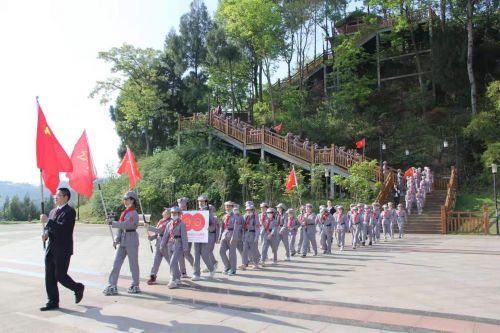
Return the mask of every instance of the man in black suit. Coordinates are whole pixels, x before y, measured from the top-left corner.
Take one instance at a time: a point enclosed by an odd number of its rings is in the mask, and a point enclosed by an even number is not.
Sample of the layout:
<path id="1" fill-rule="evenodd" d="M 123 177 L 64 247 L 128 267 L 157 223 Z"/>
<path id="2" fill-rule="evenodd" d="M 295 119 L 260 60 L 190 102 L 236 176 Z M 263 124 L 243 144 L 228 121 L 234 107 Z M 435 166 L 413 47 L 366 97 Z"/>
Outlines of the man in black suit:
<path id="1" fill-rule="evenodd" d="M 49 240 L 45 257 L 45 281 L 48 298 L 48 303 L 39 310 L 43 311 L 51 310 L 59 308 L 59 293 L 57 284 L 58 282 L 75 293 L 75 303 L 79 303 L 83 297 L 84 285 L 80 283 L 76 283 L 67 273 L 71 257 L 73 253 L 73 233 L 76 213 L 74 209 L 68 204 L 71 194 L 68 188 L 59 188 L 54 198 L 56 206 L 48 215 L 41 214 L 41 222 L 46 223 L 42 237 L 43 241 Z"/>

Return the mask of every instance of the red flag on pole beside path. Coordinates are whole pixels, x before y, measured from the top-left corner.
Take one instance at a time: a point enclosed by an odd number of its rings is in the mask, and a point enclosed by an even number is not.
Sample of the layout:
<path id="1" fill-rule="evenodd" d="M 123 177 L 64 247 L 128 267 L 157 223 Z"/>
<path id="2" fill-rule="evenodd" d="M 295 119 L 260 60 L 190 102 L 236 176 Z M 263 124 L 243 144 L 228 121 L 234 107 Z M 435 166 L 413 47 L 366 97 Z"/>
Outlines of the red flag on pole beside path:
<path id="1" fill-rule="evenodd" d="M 130 189 L 133 189 L 141 177 L 135 158 L 132 152 L 128 146 L 125 155 L 120 164 L 118 171 L 117 171 L 119 175 L 126 173 L 129 177 L 129 183 Z"/>
<path id="2" fill-rule="evenodd" d="M 287 193 L 291 191 L 293 187 L 293 186 L 297 186 L 297 180 L 295 170 L 293 165 L 289 175 L 288 176 L 286 182 L 286 191 Z"/>
<path id="3" fill-rule="evenodd" d="M 359 149 L 364 148 L 365 144 L 365 138 L 364 138 L 360 140 L 355 143 L 357 149 Z"/>
<path id="4" fill-rule="evenodd" d="M 71 158 L 73 165 L 73 172 L 67 173 L 65 174 L 69 179 L 69 185 L 77 192 L 87 197 L 91 197 L 93 192 L 93 183 L 96 178 L 96 172 L 89 146 L 85 129 L 75 146 Z"/>
<path id="5" fill-rule="evenodd" d="M 52 194 L 56 193 L 59 182 L 59 172 L 71 172 L 73 169 L 72 162 L 58 141 L 48 124 L 41 108 L 37 100 L 38 118 L 36 145 L 37 166 L 42 172 L 42 176 L 45 186 L 49 189 Z"/>
<path id="6" fill-rule="evenodd" d="M 409 169 L 405 171 L 404 176 L 407 177 L 412 177 L 413 175 L 413 167 L 410 167 Z"/>

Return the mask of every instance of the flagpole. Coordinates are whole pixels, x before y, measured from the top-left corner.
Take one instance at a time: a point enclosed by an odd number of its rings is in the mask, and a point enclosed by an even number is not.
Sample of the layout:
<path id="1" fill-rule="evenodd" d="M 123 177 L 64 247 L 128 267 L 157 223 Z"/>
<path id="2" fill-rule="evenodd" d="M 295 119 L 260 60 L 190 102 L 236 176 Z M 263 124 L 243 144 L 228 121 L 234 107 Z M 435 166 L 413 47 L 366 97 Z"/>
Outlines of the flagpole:
<path id="1" fill-rule="evenodd" d="M 127 144 L 126 147 L 126 152 L 130 166 L 130 170 L 132 174 L 133 179 L 135 180 L 136 178 L 134 166 L 132 164 L 132 159 L 130 153 L 132 152 L 131 151 Z M 142 204 L 139 194 L 139 189 L 137 188 L 136 190 L 139 203 L 141 211 L 142 217 L 143 215 L 143 220 L 145 224 L 148 223 L 146 220 Z M 150 246 L 151 253 L 154 253 L 151 241 L 148 236 L 148 239 Z M 149 235 L 148 232 L 147 235 Z"/>
<path id="2" fill-rule="evenodd" d="M 40 170 L 40 180 L 41 198 L 41 214 L 44 214 L 44 201 L 43 188 L 42 169 L 38 169 Z M 45 233 L 45 224 L 46 223 L 42 222 L 42 233 Z M 47 241 L 43 240 L 43 248 L 45 251 L 46 247 L 46 242 Z M 38 101 L 38 96 L 37 98 L 37 103 Z"/>
<path id="3" fill-rule="evenodd" d="M 144 223 L 149 223 L 146 220 L 142 204 L 139 194 L 139 190 L 140 189 L 136 188 L 137 195 L 141 211 L 141 215 L 142 213 Z M 153 253 L 153 249 L 152 244 L 150 239 L 148 238 L 150 246 L 151 253 Z"/>
<path id="4" fill-rule="evenodd" d="M 103 207 L 106 219 L 109 218 L 106 207 L 104 199 L 102 190 L 100 184 L 98 184 L 98 189 L 100 194 L 101 200 Z M 112 240 L 113 247 L 116 249 L 116 246 L 114 236 L 111 225 L 108 225 L 110 233 Z"/>

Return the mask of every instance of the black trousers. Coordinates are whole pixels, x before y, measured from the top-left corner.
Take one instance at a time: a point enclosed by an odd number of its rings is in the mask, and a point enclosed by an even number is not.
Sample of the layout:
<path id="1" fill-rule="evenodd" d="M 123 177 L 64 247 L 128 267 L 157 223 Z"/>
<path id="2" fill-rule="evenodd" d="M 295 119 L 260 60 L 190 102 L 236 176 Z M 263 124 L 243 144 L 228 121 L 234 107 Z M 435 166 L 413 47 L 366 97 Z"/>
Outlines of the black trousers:
<path id="1" fill-rule="evenodd" d="M 59 293 L 57 283 L 61 283 L 65 287 L 75 292 L 78 290 L 78 284 L 67 274 L 68 268 L 70 263 L 71 255 L 65 256 L 55 256 L 49 251 L 45 257 L 45 278 L 46 290 L 48 297 L 48 303 L 50 304 L 59 305 Z"/>

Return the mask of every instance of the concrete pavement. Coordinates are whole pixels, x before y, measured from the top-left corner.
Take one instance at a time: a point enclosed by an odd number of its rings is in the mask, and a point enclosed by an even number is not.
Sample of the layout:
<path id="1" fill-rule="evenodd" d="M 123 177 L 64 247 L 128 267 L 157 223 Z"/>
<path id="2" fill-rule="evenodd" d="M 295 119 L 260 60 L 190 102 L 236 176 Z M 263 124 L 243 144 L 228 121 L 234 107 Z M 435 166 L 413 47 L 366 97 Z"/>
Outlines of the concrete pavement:
<path id="1" fill-rule="evenodd" d="M 215 278 L 196 282 L 185 280 L 183 289 L 167 290 L 168 266 L 163 262 L 159 274 L 159 285 L 151 286 L 142 283 L 143 294 L 130 296 L 125 289 L 130 283 L 130 274 L 127 261 L 122 268 L 120 283 L 120 297 L 105 297 L 100 293 L 106 284 L 114 254 L 107 226 L 78 224 L 75 229 L 75 251 L 70 268 L 70 275 L 87 285 L 85 297 L 81 304 L 75 306 L 72 293 L 60 286 L 62 310 L 49 313 L 41 313 L 38 309 L 46 300 L 43 277 L 43 255 L 40 238 L 41 226 L 20 224 L 16 225 L 0 225 L 0 276 L 3 282 L 0 287 L 2 294 L 1 331 L 12 332 L 69 332 L 172 332 L 206 331 L 231 332 L 311 332 L 445 331 L 454 332 L 500 332 L 500 288 L 498 262 L 500 258 L 500 238 L 477 236 L 447 236 L 409 235 L 403 240 L 397 239 L 372 246 L 346 251 L 329 256 L 299 258 L 257 271 L 238 271 L 238 276 L 230 277 L 218 273 Z M 149 245 L 145 238 L 145 231 L 141 229 L 140 268 L 143 281 L 147 280 L 152 261 Z"/>

